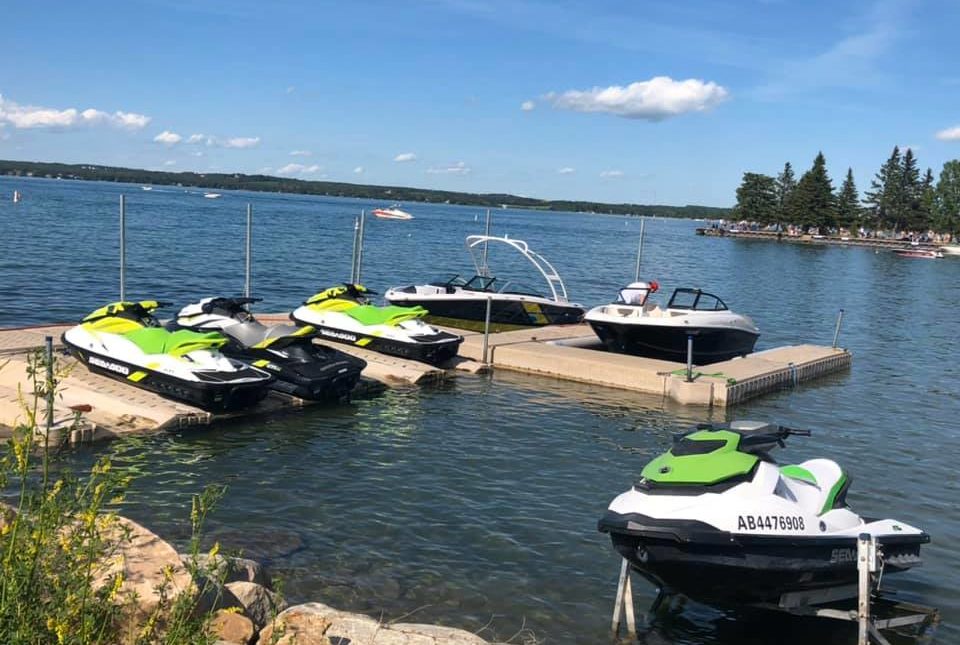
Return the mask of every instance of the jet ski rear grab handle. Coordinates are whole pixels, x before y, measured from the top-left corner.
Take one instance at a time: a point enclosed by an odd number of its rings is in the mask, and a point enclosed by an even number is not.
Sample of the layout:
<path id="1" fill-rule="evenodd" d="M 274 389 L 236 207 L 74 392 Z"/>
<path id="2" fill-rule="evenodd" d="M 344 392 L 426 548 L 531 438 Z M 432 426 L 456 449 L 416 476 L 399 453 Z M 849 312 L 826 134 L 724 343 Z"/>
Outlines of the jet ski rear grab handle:
<path id="1" fill-rule="evenodd" d="M 865 533 L 858 535 L 857 546 L 858 584 L 827 588 L 812 592 L 793 592 L 782 594 L 778 604 L 764 603 L 749 606 L 788 613 L 792 615 L 835 619 L 858 623 L 857 645 L 891 645 L 880 631 L 905 627 L 936 627 L 941 620 L 938 608 L 908 602 L 894 601 L 883 595 L 880 586 L 884 564 L 883 554 L 874 536 Z M 635 641 L 638 637 L 633 604 L 630 563 L 624 558 L 622 562 L 611 626 L 612 635 L 619 640 L 621 615 L 625 615 L 627 626 L 627 636 Z M 658 586 L 656 598 L 642 618 L 647 626 L 663 605 L 663 601 L 678 594 L 671 589 Z M 819 606 L 857 597 L 857 606 L 854 610 Z M 884 602 L 886 619 L 871 614 L 873 599 Z"/>

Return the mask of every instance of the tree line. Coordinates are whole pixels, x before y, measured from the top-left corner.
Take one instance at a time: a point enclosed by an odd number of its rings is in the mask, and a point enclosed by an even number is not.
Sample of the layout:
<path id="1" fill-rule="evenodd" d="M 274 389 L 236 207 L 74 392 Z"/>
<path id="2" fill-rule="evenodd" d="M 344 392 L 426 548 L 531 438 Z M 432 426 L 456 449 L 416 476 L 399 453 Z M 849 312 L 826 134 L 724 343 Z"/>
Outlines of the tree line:
<path id="1" fill-rule="evenodd" d="M 199 187 L 210 189 L 243 190 L 345 197 L 394 202 L 401 201 L 444 203 L 494 208 L 503 206 L 527 209 L 668 217 L 717 219 L 729 217 L 731 209 L 695 205 L 677 206 L 599 203 L 586 201 L 547 200 L 504 194 L 480 194 L 409 187 L 365 185 L 341 182 L 313 181 L 262 175 L 154 171 L 86 164 L 67 164 L 0 160 L 0 175 L 29 176 L 40 177 Z"/>
<path id="2" fill-rule="evenodd" d="M 782 172 L 775 177 L 758 173 L 746 172 L 736 192 L 737 202 L 733 212 L 735 219 L 757 222 L 762 225 L 792 225 L 806 230 L 817 228 L 823 231 L 840 229 L 878 231 L 906 231 L 960 234 L 960 160 L 946 161 L 937 180 L 929 167 L 922 176 L 914 152 L 908 147 L 904 153 L 895 145 L 890 156 L 878 171 L 869 188 L 861 197 L 849 167 L 839 190 L 834 190 L 823 153 L 818 153 L 811 166 L 797 182 L 792 165 L 787 161 Z"/>

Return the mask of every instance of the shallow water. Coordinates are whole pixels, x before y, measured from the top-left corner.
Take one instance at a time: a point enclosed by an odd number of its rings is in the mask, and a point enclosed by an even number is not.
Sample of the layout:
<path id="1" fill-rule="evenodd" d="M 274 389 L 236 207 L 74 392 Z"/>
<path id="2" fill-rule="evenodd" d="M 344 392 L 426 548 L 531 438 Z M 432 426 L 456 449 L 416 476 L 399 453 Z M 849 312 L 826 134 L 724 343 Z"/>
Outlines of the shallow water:
<path id="1" fill-rule="evenodd" d="M 435 621 L 506 639 L 525 626 L 549 643 L 604 642 L 607 635 L 619 562 L 595 523 L 612 497 L 629 486 L 647 460 L 667 447 L 671 431 L 696 421 L 725 419 L 724 412 L 677 406 L 643 395 L 502 372 L 490 377 L 459 376 L 437 386 L 395 389 L 368 400 L 81 450 L 72 458 L 81 466 L 106 450 L 119 451 L 142 472 L 125 511 L 175 542 L 183 542 L 190 495 L 211 482 L 230 487 L 210 523 L 210 537 L 270 564 L 284 578 L 286 594 L 294 601 L 319 599 L 339 607 L 410 620 Z M 956 552 L 960 513 L 955 457 L 958 452 L 958 260 L 912 260 L 864 249 L 810 248 L 761 242 L 694 237 L 694 222 L 647 220 L 643 272 L 664 286 L 701 286 L 755 319 L 763 332 L 758 349 L 799 342 L 830 343 L 838 309 L 846 310 L 840 342 L 854 352 L 853 370 L 735 407 L 737 418 L 760 418 L 815 430 L 812 439 L 794 438 L 782 458 L 794 461 L 827 454 L 841 462 L 855 479 L 848 501 L 863 515 L 889 515 L 924 528 L 934 537 L 921 568 L 888 580 L 908 599 L 941 607 L 944 620 L 935 642 L 960 641 L 960 560 Z M 254 293 L 265 298 L 260 311 L 284 311 L 349 274 L 353 217 L 378 203 L 285 195 L 225 193 L 219 201 L 201 198 L 204 191 L 0 177 L 0 326 L 75 319 L 118 295 L 117 203 L 121 192 L 128 194 L 128 298 L 161 298 L 181 304 L 208 295 L 240 293 L 243 285 L 244 204 L 255 205 Z M 573 299 L 592 306 L 608 300 L 633 272 L 640 222 L 617 217 L 497 210 L 492 232 L 525 239 L 557 266 Z M 471 269 L 462 238 L 483 229 L 482 211 L 464 207 L 410 204 L 413 222 L 368 221 L 363 281 L 377 290 Z M 824 622 L 722 612 L 678 601 L 659 615 L 641 639 L 646 643 L 850 643 L 853 630 Z M 638 606 L 653 600 L 651 586 L 637 579 Z M 24 203 L 8 202 L 14 187 L 24 192 Z M 509 257 L 491 252 L 494 269 Z"/>

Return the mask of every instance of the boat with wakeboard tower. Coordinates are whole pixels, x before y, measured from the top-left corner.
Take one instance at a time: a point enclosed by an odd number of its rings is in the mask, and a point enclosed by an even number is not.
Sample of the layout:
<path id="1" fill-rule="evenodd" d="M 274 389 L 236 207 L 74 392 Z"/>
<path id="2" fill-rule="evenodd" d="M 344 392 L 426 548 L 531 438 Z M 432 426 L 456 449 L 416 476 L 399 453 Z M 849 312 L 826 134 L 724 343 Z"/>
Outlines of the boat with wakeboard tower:
<path id="1" fill-rule="evenodd" d="M 741 420 L 723 424 L 704 424 L 674 437 L 671 448 L 647 464 L 634 486 L 614 499 L 598 524 L 599 531 L 610 534 L 613 547 L 638 572 L 668 595 L 679 593 L 712 606 L 775 605 L 788 594 L 799 592 L 811 595 L 831 590 L 831 598 L 857 597 L 857 540 L 865 533 L 876 540 L 885 573 L 901 572 L 920 564 L 920 547 L 931 539 L 924 531 L 896 519 L 870 519 L 859 516 L 845 502 L 851 479 L 835 461 L 819 457 L 798 464 L 778 465 L 770 453 L 792 436 L 809 436 L 811 432 L 763 422 Z"/>
<path id="2" fill-rule="evenodd" d="M 650 300 L 650 295 L 658 291 L 660 285 L 655 281 L 638 281 L 620 290 L 613 303 L 592 308 L 584 317 L 609 351 L 678 362 L 687 362 L 688 337 L 693 337 L 693 363 L 701 365 L 728 360 L 751 353 L 761 332 L 749 317 L 731 311 L 719 297 L 700 289 L 676 288 L 664 309 Z"/>
<path id="3" fill-rule="evenodd" d="M 488 300 L 490 304 L 490 332 L 496 332 L 559 324 L 574 324 L 583 320 L 584 308 L 580 305 L 569 301 L 564 283 L 554 266 L 522 240 L 485 235 L 471 235 L 466 238 L 466 247 L 474 261 L 475 275 L 468 279 L 454 275 L 425 284 L 391 288 L 384 293 L 385 299 L 393 305 L 425 308 L 429 313 L 426 319 L 431 323 L 478 331 L 484 330 Z M 532 265 L 546 282 L 550 295 L 544 295 L 531 288 L 494 277 L 487 266 L 487 249 L 490 244 L 503 245 L 516 251 Z"/>
<path id="4" fill-rule="evenodd" d="M 347 398 L 357 383 L 366 364 L 363 360 L 327 346 L 314 343 L 319 334 L 312 326 L 264 325 L 250 312 L 249 306 L 262 300 L 254 297 L 209 297 L 183 307 L 179 312 L 175 323 L 177 327 L 202 332 L 219 332 L 229 340 L 221 349 L 224 354 L 265 370 L 277 377 L 270 385 L 274 390 L 309 400 L 339 400 Z"/>
<path id="5" fill-rule="evenodd" d="M 388 207 L 374 209 L 370 212 L 375 216 L 382 219 L 401 220 L 413 220 L 413 215 L 401 209 L 399 204 L 394 204 Z"/>
<path id="6" fill-rule="evenodd" d="M 210 411 L 228 411 L 250 406 L 266 396 L 273 377 L 269 372 L 228 357 L 219 351 L 229 340 L 219 333 L 200 333 L 188 330 L 172 331 L 164 327 L 154 315 L 156 309 L 170 304 L 153 300 L 123 301 L 111 303 L 90 313 L 77 325 L 64 332 L 62 339 L 69 351 L 91 371 Z"/>
<path id="7" fill-rule="evenodd" d="M 312 296 L 290 314 L 291 320 L 300 325 L 308 325 L 316 329 L 322 339 L 351 345 L 398 357 L 434 364 L 440 364 L 456 356 L 463 337 L 430 326 L 422 320 L 428 312 L 419 307 L 378 306 L 371 304 L 370 296 L 377 293 L 360 284 L 344 283 L 324 290 Z"/>
<path id="8" fill-rule="evenodd" d="M 924 259 L 940 259 L 944 257 L 944 254 L 941 249 L 929 248 L 906 248 L 902 249 L 894 249 L 893 253 L 901 257 Z"/>

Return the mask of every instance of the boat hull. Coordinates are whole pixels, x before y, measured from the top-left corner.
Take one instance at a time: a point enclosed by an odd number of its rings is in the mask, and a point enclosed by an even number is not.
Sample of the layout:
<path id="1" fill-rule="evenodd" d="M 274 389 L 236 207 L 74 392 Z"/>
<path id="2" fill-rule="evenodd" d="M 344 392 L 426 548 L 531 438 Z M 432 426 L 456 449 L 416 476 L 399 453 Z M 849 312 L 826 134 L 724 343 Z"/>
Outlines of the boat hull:
<path id="1" fill-rule="evenodd" d="M 232 342 L 221 350 L 226 355 L 251 364 L 270 373 L 276 377 L 270 384 L 271 389 L 303 399 L 318 401 L 336 401 L 348 398 L 359 380 L 366 363 L 337 350 L 316 348 L 305 349 L 312 355 L 310 360 L 285 360 L 266 349 L 244 348 Z"/>
<path id="2" fill-rule="evenodd" d="M 588 320 L 594 331 L 609 351 L 676 362 L 687 362 L 687 336 L 693 334 L 693 363 L 699 365 L 719 362 L 746 355 L 752 352 L 759 334 L 735 328 L 687 327 L 641 324 L 617 323 L 605 321 Z"/>
<path id="3" fill-rule="evenodd" d="M 368 334 L 353 330 L 346 330 L 319 324 L 315 321 L 301 320 L 291 315 L 292 319 L 299 324 L 309 325 L 317 329 L 319 339 L 340 343 L 406 359 L 437 365 L 450 360 L 458 354 L 459 345 L 463 342 L 462 337 L 443 332 L 427 336 L 413 336 L 410 342 Z"/>
<path id="4" fill-rule="evenodd" d="M 241 409 L 254 405 L 268 395 L 270 379 L 266 373 L 250 367 L 232 374 L 230 380 L 224 380 L 225 373 L 209 371 L 197 374 L 202 381 L 185 380 L 107 355 L 91 351 L 73 344 L 63 335 L 62 340 L 73 356 L 85 365 L 90 371 L 142 389 L 154 392 L 165 397 L 190 404 L 212 412 L 223 412 Z M 245 378 L 257 378 L 255 382 L 235 382 Z M 131 379 L 134 374 L 143 374 L 141 378 Z"/>
<path id="5" fill-rule="evenodd" d="M 582 321 L 584 310 L 578 306 L 514 299 L 507 300 L 494 297 L 490 300 L 490 332 L 498 332 L 560 324 L 575 324 Z M 402 306 L 421 306 L 430 312 L 425 321 L 435 324 L 476 331 L 483 331 L 485 326 L 487 303 L 487 296 L 479 296 L 475 298 L 444 299 L 440 298 L 421 298 L 387 299 L 391 304 Z"/>
<path id="6" fill-rule="evenodd" d="M 676 531 L 639 514 L 626 516 L 610 512 L 600 521 L 599 530 L 610 533 L 614 549 L 631 563 L 632 568 L 662 589 L 678 592 L 700 602 L 721 607 L 778 602 L 784 593 L 807 592 L 856 584 L 858 574 L 856 566 L 857 540 L 853 536 L 820 537 L 733 535 L 695 521 L 678 522 Z M 885 573 L 897 572 L 918 565 L 920 546 L 930 540 L 926 534 L 877 536 L 885 558 Z M 628 522 L 645 527 L 645 529 L 628 529 Z"/>

